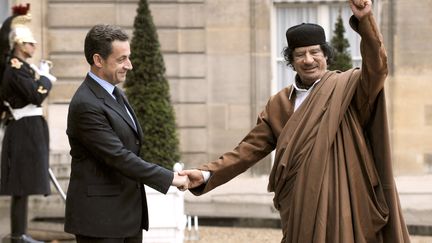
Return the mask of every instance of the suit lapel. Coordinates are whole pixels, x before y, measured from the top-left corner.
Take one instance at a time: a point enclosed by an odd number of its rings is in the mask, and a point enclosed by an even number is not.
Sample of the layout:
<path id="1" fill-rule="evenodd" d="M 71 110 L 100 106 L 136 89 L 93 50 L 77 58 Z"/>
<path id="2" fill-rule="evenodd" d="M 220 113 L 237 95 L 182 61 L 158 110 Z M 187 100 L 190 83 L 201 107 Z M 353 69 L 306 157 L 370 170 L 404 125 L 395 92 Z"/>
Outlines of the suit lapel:
<path id="1" fill-rule="evenodd" d="M 131 118 L 124 109 L 122 109 L 119 103 L 102 87 L 94 80 L 88 75 L 87 76 L 85 80 L 85 81 L 88 86 L 99 99 L 103 99 L 105 104 L 121 116 L 122 118 L 137 135 L 141 140 L 142 134 L 141 129 L 132 108 L 130 106 L 127 100 L 128 99 L 124 99 L 128 108 L 132 115 L 136 125 L 136 130 Z"/>

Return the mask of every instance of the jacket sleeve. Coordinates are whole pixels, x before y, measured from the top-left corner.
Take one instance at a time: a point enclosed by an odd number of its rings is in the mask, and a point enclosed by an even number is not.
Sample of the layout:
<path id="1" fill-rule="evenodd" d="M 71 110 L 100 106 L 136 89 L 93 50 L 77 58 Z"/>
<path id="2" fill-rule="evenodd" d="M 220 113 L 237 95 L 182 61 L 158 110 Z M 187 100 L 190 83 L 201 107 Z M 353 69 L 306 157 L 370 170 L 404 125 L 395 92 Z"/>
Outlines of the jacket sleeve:
<path id="1" fill-rule="evenodd" d="M 272 131 L 271 126 L 267 118 L 267 111 L 265 110 L 257 117 L 257 124 L 232 151 L 225 153 L 216 160 L 201 166 L 197 169 L 209 171 L 211 172 L 211 176 L 205 185 L 191 190 L 195 195 L 199 195 L 208 192 L 216 187 L 225 183 L 247 170 L 275 149 L 276 139 Z"/>
<path id="2" fill-rule="evenodd" d="M 360 20 L 353 16 L 350 18 L 350 25 L 361 37 L 360 49 L 362 58 L 362 65 L 359 85 L 353 98 L 354 105 L 355 105 L 359 112 L 360 118 L 363 124 L 367 121 L 372 111 L 376 99 L 381 90 L 384 88 L 384 83 L 388 73 L 387 54 L 383 43 L 383 39 L 373 15 L 371 13 Z"/>

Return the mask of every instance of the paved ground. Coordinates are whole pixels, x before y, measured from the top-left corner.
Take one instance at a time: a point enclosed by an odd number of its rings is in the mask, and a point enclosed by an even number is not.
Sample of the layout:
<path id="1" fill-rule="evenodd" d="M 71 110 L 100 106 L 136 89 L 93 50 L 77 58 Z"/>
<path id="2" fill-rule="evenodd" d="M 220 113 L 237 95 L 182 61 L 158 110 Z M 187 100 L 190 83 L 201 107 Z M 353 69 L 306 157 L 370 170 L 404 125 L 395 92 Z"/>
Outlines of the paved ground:
<path id="1" fill-rule="evenodd" d="M 228 243 L 276 243 L 280 242 L 281 238 L 281 231 L 277 229 L 267 229 L 245 228 L 221 227 L 200 227 L 199 232 L 199 240 L 186 240 L 185 243 L 221 243 L 219 242 Z M 432 237 L 426 237 L 412 236 L 411 239 L 411 243 L 432 243 Z M 186 238 L 188 235 L 186 231 Z"/>
<path id="2" fill-rule="evenodd" d="M 245 228 L 219 227 L 201 227 L 199 230 L 199 236 L 198 241 L 195 237 L 193 240 L 186 240 L 185 243 L 219 243 L 221 242 L 228 243 L 276 243 L 280 242 L 282 235 L 280 230 L 276 229 L 267 229 Z M 432 237 L 418 236 L 411 236 L 411 243 L 432 243 Z"/>
<path id="3" fill-rule="evenodd" d="M 185 239 L 184 243 L 221 243 L 219 242 L 228 243 L 279 243 L 281 239 L 281 233 L 280 229 L 262 228 L 254 228 L 232 227 L 220 227 L 200 226 L 197 234 L 196 231 L 189 232 L 186 229 L 185 234 Z M 432 236 L 411 236 L 411 243 L 432 243 Z M 76 243 L 72 240 L 65 240 L 63 241 L 51 241 L 51 243 Z"/>

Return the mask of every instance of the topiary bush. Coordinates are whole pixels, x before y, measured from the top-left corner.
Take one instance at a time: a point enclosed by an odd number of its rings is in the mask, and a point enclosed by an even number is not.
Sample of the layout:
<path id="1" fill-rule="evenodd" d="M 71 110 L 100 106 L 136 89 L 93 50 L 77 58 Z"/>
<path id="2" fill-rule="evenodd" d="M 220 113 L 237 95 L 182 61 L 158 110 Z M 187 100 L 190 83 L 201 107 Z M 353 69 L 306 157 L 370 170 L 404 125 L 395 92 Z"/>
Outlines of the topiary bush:
<path id="1" fill-rule="evenodd" d="M 344 36 L 345 30 L 342 18 L 340 13 L 334 26 L 335 27 L 334 34 L 331 40 L 331 45 L 334 51 L 334 58 L 332 63 L 329 67 L 330 70 L 336 70 L 345 71 L 352 68 L 352 59 L 350 54 L 348 50 L 349 46 L 350 46 L 348 40 Z"/>
<path id="2" fill-rule="evenodd" d="M 147 0 L 140 0 L 138 5 L 137 14 L 134 21 L 134 27 L 133 36 L 131 42 L 131 54 L 130 58 L 133 65 L 133 70 L 128 73 L 128 78 L 124 85 L 126 94 L 130 103 L 135 111 L 139 122 L 143 131 L 143 142 L 140 157 L 146 161 L 158 164 L 168 169 L 172 170 L 173 164 L 180 160 L 179 143 L 176 128 L 174 111 L 171 103 L 169 91 L 169 85 L 165 75 L 165 66 L 156 30 Z"/>

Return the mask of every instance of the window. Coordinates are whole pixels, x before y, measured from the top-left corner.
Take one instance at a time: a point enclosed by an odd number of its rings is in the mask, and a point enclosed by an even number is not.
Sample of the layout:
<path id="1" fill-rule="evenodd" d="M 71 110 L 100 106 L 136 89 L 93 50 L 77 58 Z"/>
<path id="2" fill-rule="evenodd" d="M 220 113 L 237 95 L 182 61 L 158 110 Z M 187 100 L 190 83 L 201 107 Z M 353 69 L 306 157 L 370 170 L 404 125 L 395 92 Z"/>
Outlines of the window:
<path id="1" fill-rule="evenodd" d="M 272 92 L 275 93 L 293 82 L 295 74 L 291 67 L 287 67 L 282 54 L 283 49 L 287 44 L 285 34 L 286 30 L 290 27 L 304 22 L 315 23 L 319 24 L 324 28 L 328 42 L 330 43 L 334 30 L 336 20 L 340 12 L 342 17 L 345 29 L 345 38 L 347 38 L 350 44 L 349 50 L 352 57 L 354 66 L 361 66 L 361 58 L 359 46 L 360 42 L 360 38 L 358 34 L 353 31 L 349 25 L 349 19 L 352 15 L 352 11 L 346 1 L 320 1 L 319 3 L 311 0 L 297 1 L 291 4 L 291 0 L 274 0 L 274 9 L 272 25 L 272 31 L 274 39 L 273 44 L 273 75 L 274 79 L 272 83 Z M 375 1 L 374 7 L 374 11 L 377 11 L 378 1 Z"/>

